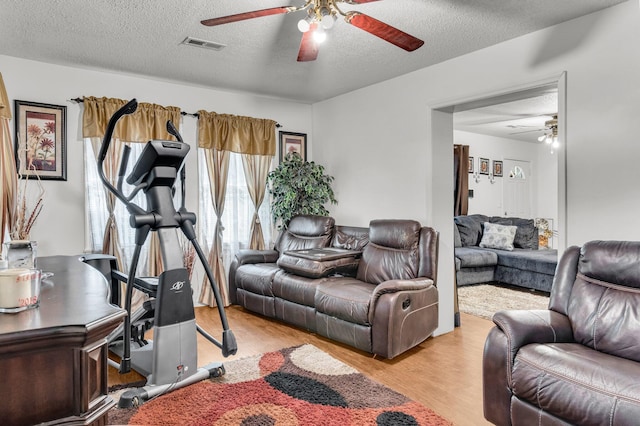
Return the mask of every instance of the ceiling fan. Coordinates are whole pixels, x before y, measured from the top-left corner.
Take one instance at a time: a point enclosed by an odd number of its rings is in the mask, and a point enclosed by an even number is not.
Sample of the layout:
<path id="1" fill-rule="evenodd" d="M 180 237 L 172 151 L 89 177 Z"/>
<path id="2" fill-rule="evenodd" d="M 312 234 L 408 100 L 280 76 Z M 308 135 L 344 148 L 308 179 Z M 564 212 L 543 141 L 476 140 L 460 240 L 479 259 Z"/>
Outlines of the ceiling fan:
<path id="1" fill-rule="evenodd" d="M 326 36 L 325 30 L 331 29 L 338 15 L 343 16 L 345 21 L 350 24 L 374 35 L 409 52 L 416 50 L 423 45 L 424 41 L 376 19 L 357 11 L 351 11 L 343 12 L 337 5 L 341 3 L 350 4 L 362 4 L 380 0 L 307 0 L 303 6 L 288 6 L 269 8 L 204 20 L 200 22 L 206 26 L 214 26 L 271 15 L 284 14 L 307 10 L 307 16 L 299 21 L 298 27 L 303 34 L 298 55 L 297 61 L 302 62 L 316 60 L 320 44 Z"/>
<path id="2" fill-rule="evenodd" d="M 553 117 L 549 120 L 546 120 L 543 128 L 539 125 L 509 125 L 505 126 L 514 130 L 520 128 L 534 128 L 530 130 L 525 130 L 508 133 L 511 135 L 515 135 L 527 133 L 546 131 L 552 131 L 552 124 L 557 127 L 557 113 L 544 113 L 546 114 L 532 115 L 523 115 L 527 118 L 544 117 Z"/>
<path id="3" fill-rule="evenodd" d="M 552 146 L 552 148 L 556 148 L 559 146 L 558 137 L 558 117 L 556 113 L 551 119 L 545 122 L 545 133 L 538 138 L 539 143 L 544 141 L 547 144 Z"/>

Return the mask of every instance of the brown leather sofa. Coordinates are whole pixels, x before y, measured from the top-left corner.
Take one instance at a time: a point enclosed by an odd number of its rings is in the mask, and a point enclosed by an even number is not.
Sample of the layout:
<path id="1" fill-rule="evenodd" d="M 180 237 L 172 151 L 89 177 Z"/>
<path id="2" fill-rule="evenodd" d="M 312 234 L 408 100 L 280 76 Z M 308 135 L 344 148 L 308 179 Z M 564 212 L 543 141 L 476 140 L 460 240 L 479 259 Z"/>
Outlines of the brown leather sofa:
<path id="1" fill-rule="evenodd" d="M 279 235 L 273 250 L 243 250 L 237 253 L 229 272 L 230 297 L 232 302 L 254 312 L 292 324 L 326 337 L 387 358 L 392 358 L 419 344 L 430 336 L 438 326 L 438 292 L 436 287 L 438 236 L 436 231 L 411 220 L 373 220 L 368 228 L 336 226 L 333 218 L 321 216 L 296 216 L 290 222 L 288 228 Z"/>
<path id="2" fill-rule="evenodd" d="M 592 241 L 581 247 L 572 247 L 566 250 L 559 262 L 554 281 L 548 310 L 516 311 L 503 311 L 494 315 L 493 320 L 496 325 L 490 332 L 486 341 L 483 362 L 484 417 L 495 425 L 629 425 L 640 424 L 640 242 Z"/>

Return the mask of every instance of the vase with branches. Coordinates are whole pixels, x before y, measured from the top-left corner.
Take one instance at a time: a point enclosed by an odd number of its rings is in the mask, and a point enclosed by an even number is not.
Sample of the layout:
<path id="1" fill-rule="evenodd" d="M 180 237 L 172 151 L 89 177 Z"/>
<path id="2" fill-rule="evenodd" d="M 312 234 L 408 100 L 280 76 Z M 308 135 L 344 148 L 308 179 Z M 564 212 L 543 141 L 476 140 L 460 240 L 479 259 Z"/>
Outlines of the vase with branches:
<path id="1" fill-rule="evenodd" d="M 324 206 L 328 203 L 337 204 L 331 185 L 334 179 L 332 176 L 325 174 L 324 166 L 303 160 L 299 154 L 293 152 L 286 155 L 284 159 L 267 177 L 268 189 L 271 199 L 271 211 L 274 223 L 278 229 L 286 228 L 292 217 L 303 214 L 314 215 L 328 215 L 330 211 Z"/>
<path id="2" fill-rule="evenodd" d="M 26 240 L 30 239 L 30 233 L 35 223 L 43 208 L 44 196 L 45 191 L 39 179 L 28 177 L 19 180 L 17 190 L 16 203 L 13 223 L 11 224 L 10 235 L 12 240 Z"/>
<path id="3" fill-rule="evenodd" d="M 18 153 L 18 158 L 28 159 L 23 169 L 27 170 L 25 174 L 18 170 L 18 181 L 13 214 L 13 219 L 9 230 L 11 240 L 29 240 L 31 230 L 35 223 L 43 208 L 45 190 L 39 177 L 35 172 L 38 170 L 34 161 L 34 157 L 28 155 L 29 147 L 23 147 Z M 29 138 L 33 140 L 35 130 L 33 128 L 29 133 Z"/>

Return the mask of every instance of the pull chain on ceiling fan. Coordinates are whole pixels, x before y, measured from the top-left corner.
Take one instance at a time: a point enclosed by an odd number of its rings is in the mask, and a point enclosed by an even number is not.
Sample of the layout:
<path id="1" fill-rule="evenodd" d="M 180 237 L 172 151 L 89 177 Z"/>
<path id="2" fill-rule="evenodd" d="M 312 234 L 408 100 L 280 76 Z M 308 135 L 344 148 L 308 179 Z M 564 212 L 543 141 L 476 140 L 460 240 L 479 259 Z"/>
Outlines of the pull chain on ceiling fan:
<path id="1" fill-rule="evenodd" d="M 303 33 L 298 56 L 298 62 L 312 61 L 317 58 L 320 43 L 326 35 L 325 30 L 331 29 L 338 15 L 343 16 L 346 22 L 409 52 L 416 50 L 425 43 L 421 40 L 396 28 L 358 11 L 343 12 L 338 6 L 339 3 L 352 4 L 363 4 L 380 0 L 307 0 L 305 4 L 299 7 L 293 6 L 287 6 L 270 8 L 204 20 L 200 22 L 206 26 L 214 26 L 271 15 L 284 14 L 306 10 L 308 15 L 298 22 L 298 28 Z"/>

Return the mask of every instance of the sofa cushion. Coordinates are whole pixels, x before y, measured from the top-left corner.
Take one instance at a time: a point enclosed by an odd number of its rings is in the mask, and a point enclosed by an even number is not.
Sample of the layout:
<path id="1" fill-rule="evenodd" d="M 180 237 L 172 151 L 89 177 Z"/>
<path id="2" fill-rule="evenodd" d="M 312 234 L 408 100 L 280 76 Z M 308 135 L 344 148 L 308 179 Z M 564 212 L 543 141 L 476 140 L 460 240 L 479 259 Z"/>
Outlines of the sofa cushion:
<path id="1" fill-rule="evenodd" d="M 261 264 L 249 264 L 241 265 L 236 271 L 235 280 L 236 278 L 236 287 L 258 295 L 267 296 L 273 296 L 272 285 L 273 277 L 279 269 L 276 263 L 263 263 Z"/>
<path id="2" fill-rule="evenodd" d="M 420 238 L 421 225 L 417 221 L 407 220 L 375 220 L 370 222 L 369 235 L 370 241 L 364 249 L 357 273 L 357 279 L 368 283 L 376 284 L 393 279 L 409 279 L 416 278 L 418 273 L 419 259 L 418 245 Z"/>
<path id="3" fill-rule="evenodd" d="M 488 216 L 477 214 L 472 215 L 462 216 L 457 216 L 454 218 L 454 222 L 458 228 L 461 239 L 461 244 L 463 247 L 470 246 L 478 246 L 482 236 L 483 228 L 483 223 L 489 220 Z"/>
<path id="4" fill-rule="evenodd" d="M 334 235 L 331 244 L 332 247 L 340 248 L 350 250 L 362 251 L 363 249 L 369 241 L 369 232 L 368 228 L 361 227 L 341 226 L 335 226 Z"/>
<path id="5" fill-rule="evenodd" d="M 462 247 L 462 242 L 459 230 L 457 224 L 456 226 L 454 221 L 454 228 L 453 226 L 454 232 L 454 248 Z"/>
<path id="6" fill-rule="evenodd" d="M 526 271 L 530 271 L 554 276 L 558 260 L 557 250 L 537 250 L 515 249 L 511 251 L 495 250 L 498 265 Z"/>
<path id="7" fill-rule="evenodd" d="M 364 325 L 370 325 L 368 320 L 371 296 L 377 286 L 352 278 L 334 278 L 330 277 L 320 281 L 316 287 L 315 300 L 315 307 L 317 311 L 348 322 Z"/>
<path id="8" fill-rule="evenodd" d="M 497 265 L 498 260 L 498 256 L 494 251 L 482 249 L 477 247 L 460 247 L 455 249 L 455 256 L 459 261 L 462 268 L 493 266 Z"/>
<path id="9" fill-rule="evenodd" d="M 526 219 L 514 217 L 501 217 L 495 216 L 490 218 L 489 222 L 504 225 L 510 225 L 517 226 L 516 234 L 514 240 L 514 247 L 534 250 L 538 250 L 538 230 L 533 219 Z"/>
<path id="10" fill-rule="evenodd" d="M 274 276 L 273 283 L 273 292 L 274 296 L 296 304 L 313 307 L 315 302 L 315 297 L 316 287 L 320 280 L 318 280 L 302 277 L 282 271 L 280 271 Z"/>
<path id="11" fill-rule="evenodd" d="M 287 228 L 283 230 L 276 241 L 275 248 L 278 252 L 282 253 L 288 250 L 292 250 L 327 247 L 330 244 L 333 234 L 335 222 L 332 217 L 308 215 L 300 215 L 292 218 L 289 223 Z"/>
<path id="12" fill-rule="evenodd" d="M 479 246 L 483 248 L 491 248 L 505 250 L 513 250 L 513 242 L 516 233 L 517 227 L 515 226 L 495 224 L 489 222 L 485 222 L 483 235 L 481 240 Z"/>
<path id="13" fill-rule="evenodd" d="M 640 362 L 640 312 L 638 308 L 640 304 L 640 293 L 638 289 L 601 281 L 578 274 L 572 289 L 568 312 L 576 341 L 599 351 Z"/>
<path id="14" fill-rule="evenodd" d="M 512 373 L 512 390 L 518 398 L 572 424 L 627 424 L 628 419 L 637 419 L 640 414 L 640 401 L 638 389 L 638 377 L 640 377 L 640 363 L 605 354 L 575 343 L 555 343 L 553 344 L 532 344 L 522 347 L 515 356 Z"/>

